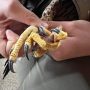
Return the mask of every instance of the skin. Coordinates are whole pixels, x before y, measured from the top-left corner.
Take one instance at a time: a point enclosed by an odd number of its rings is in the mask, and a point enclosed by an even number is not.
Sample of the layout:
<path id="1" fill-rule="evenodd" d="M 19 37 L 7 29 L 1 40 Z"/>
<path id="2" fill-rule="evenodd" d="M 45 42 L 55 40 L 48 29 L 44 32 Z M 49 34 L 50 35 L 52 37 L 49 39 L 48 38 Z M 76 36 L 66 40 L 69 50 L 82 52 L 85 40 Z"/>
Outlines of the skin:
<path id="1" fill-rule="evenodd" d="M 21 3 L 17 0 L 0 0 L 0 52 L 2 56 L 7 57 L 8 57 L 11 46 L 14 44 L 19 36 L 15 34 L 15 33 L 19 34 L 22 33 L 23 29 L 24 31 L 27 26 L 28 25 L 33 25 L 40 26 L 41 24 L 47 26 L 47 24 L 43 22 L 34 14 L 28 10 L 20 4 Z M 12 32 L 10 31 L 16 32 L 13 34 L 12 33 Z M 16 35 L 14 37 L 14 34 Z"/>
<path id="2" fill-rule="evenodd" d="M 50 24 L 54 26 L 54 25 L 56 26 L 61 25 L 63 26 L 63 30 L 65 30 L 68 34 L 68 35 L 67 39 L 66 39 L 61 42 L 62 44 L 57 50 L 50 52 L 50 53 L 55 60 L 58 61 L 67 59 L 76 58 L 74 57 L 89 56 L 90 54 L 90 43 L 89 41 L 90 37 L 89 33 L 90 35 L 90 22 L 82 20 L 76 20 L 78 21 L 63 22 L 50 22 Z"/>
<path id="3" fill-rule="evenodd" d="M 26 27 L 26 25 L 34 25 L 38 26 L 43 25 L 46 27 L 50 28 L 54 28 L 61 25 L 63 26 L 63 30 L 64 30 L 68 33 L 68 37 L 63 42 L 62 40 L 62 44 L 59 49 L 58 49 L 54 51 L 49 51 L 49 52 L 53 58 L 57 61 L 59 61 L 72 58 L 83 56 L 87 56 L 90 55 L 90 41 L 89 43 L 90 37 L 90 22 L 82 20 L 72 21 L 68 22 L 64 21 L 62 22 L 50 21 L 43 21 L 39 19 L 36 15 L 26 9 L 20 4 L 18 0 L 0 0 L 0 52 L 4 57 L 8 57 L 10 49 L 11 49 L 12 45 L 16 42 L 19 37 L 19 34 L 25 29 L 22 29 Z M 17 28 L 18 26 L 18 30 Z M 19 31 L 20 33 L 18 33 Z"/>

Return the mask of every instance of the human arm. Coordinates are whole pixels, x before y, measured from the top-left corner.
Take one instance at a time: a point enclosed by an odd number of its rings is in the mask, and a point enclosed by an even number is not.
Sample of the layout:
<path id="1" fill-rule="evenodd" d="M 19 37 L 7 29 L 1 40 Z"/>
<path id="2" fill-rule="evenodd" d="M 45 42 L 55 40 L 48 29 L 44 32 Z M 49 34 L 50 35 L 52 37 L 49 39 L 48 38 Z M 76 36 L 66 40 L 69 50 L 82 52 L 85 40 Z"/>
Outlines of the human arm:
<path id="1" fill-rule="evenodd" d="M 57 22 L 53 21 L 47 22 L 50 27 L 48 28 L 51 28 L 61 25 L 63 26 L 63 30 L 67 32 L 68 33 L 68 37 L 64 40 L 61 42 L 61 46 L 56 50 L 52 51 L 49 51 L 49 52 L 53 58 L 57 61 L 65 60 L 67 59 L 79 57 L 83 56 L 87 56 L 90 55 L 90 45 L 89 41 L 90 37 L 89 32 L 90 34 L 90 22 L 81 20 L 76 20 L 78 21 L 73 21 L 65 22 L 67 21 L 61 22 Z M 9 42 L 8 46 L 10 44 L 11 40 L 10 41 L 8 37 L 8 42 Z M 7 45 L 7 47 L 7 53 L 10 49 L 10 46 L 9 49 Z M 10 34 L 6 32 L 7 33 L 6 36 L 7 34 L 7 38 Z M 13 41 L 15 40 L 14 38 Z"/>
<path id="2" fill-rule="evenodd" d="M 1 14 L 5 16 L 5 18 L 6 16 L 8 20 L 12 20 L 12 19 L 26 24 L 28 25 L 32 25 L 30 24 L 34 25 L 33 24 L 36 25 L 40 24 L 40 21 L 43 23 L 34 13 L 24 7 L 19 1 L 20 0 L 0 0 L 1 1 L 0 4 L 0 10 Z"/>
<path id="3" fill-rule="evenodd" d="M 6 51 L 7 52 L 6 48 L 8 40 L 7 36 L 8 37 L 6 33 L 7 29 L 14 31 L 14 32 L 19 34 L 24 30 L 26 26 L 25 24 L 30 25 L 37 25 L 37 26 L 41 24 L 45 25 L 43 23 L 35 14 L 28 10 L 23 6 L 22 5 L 18 0 L 0 0 L 0 53 L 5 57 L 7 57 Z"/>
<path id="4" fill-rule="evenodd" d="M 90 22 L 79 20 L 81 21 L 73 21 L 67 22 L 63 22 L 49 21 L 45 23 L 49 23 L 48 24 L 50 28 L 56 27 L 60 25 L 62 25 L 65 31 L 69 34 L 67 39 L 63 41 L 61 47 L 60 45 L 60 49 L 53 52 L 50 52 L 50 53 L 55 60 L 60 60 L 72 58 L 76 57 L 89 55 L 90 51 L 89 53 L 90 50 L 87 50 L 88 47 L 89 49 L 89 44 L 88 39 L 89 36 L 88 34 L 89 34 L 90 30 L 89 32 L 90 23 Z M 38 18 L 40 20 L 35 20 L 40 22 L 37 22 L 39 23 L 33 22 L 37 25 L 40 25 L 42 21 Z M 8 53 L 9 53 L 10 47 L 8 48 L 8 45 L 7 47 L 8 49 L 7 50 L 5 49 L 7 52 Z M 27 22 L 28 24 L 28 19 L 26 19 L 25 23 Z M 11 40 L 9 40 L 9 37 L 7 41 L 10 41 L 11 43 Z M 6 34 L 8 38 L 8 36 L 10 34 Z M 87 39 L 85 40 L 83 42 L 83 39 Z M 12 15 L 14 17 L 13 15 L 15 14 L 9 14 Z M 76 48 L 79 47 L 81 48 Z M 86 32 L 88 32 L 87 34 Z M 87 36 L 88 36 L 88 37 L 85 37 Z M 88 44 L 86 44 L 84 43 L 86 43 Z M 87 46 L 85 45 L 88 45 L 88 46 Z M 85 31 L 85 34 L 84 33 Z M 6 46 L 5 47 L 6 49 Z"/>

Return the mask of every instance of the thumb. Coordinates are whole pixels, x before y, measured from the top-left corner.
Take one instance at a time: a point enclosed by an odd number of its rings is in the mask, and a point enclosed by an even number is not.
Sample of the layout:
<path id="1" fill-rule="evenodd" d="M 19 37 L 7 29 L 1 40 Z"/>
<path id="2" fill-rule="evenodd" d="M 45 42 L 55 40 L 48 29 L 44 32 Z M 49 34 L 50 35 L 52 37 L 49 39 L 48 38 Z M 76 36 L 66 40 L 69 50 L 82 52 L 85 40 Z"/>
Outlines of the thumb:
<path id="1" fill-rule="evenodd" d="M 7 30 L 6 33 L 7 40 L 10 41 L 14 42 L 20 37 L 18 35 L 11 30 Z"/>
<path id="2" fill-rule="evenodd" d="M 9 52 L 12 47 L 15 43 L 19 37 L 17 34 L 10 30 L 7 30 L 6 32 L 7 42 L 6 49 L 6 53 L 9 54 Z"/>

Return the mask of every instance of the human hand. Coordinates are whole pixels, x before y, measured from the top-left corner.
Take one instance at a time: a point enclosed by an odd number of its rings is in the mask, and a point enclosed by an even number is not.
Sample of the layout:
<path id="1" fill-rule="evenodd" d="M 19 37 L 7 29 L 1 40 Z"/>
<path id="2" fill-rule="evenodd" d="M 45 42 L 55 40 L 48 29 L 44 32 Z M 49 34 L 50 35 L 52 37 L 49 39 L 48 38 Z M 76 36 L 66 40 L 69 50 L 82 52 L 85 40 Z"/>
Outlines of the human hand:
<path id="1" fill-rule="evenodd" d="M 62 22 L 48 22 L 48 23 L 50 26 L 50 28 L 60 26 L 58 25 L 62 25 L 65 32 L 66 31 L 68 34 L 67 40 L 66 38 L 63 42 L 62 40 L 62 44 L 59 49 L 58 49 L 53 52 L 54 51 L 49 52 L 55 60 L 59 61 L 63 60 L 77 57 L 90 55 L 90 49 L 89 51 L 90 47 L 89 48 L 90 44 L 89 42 L 90 36 L 89 37 L 90 29 L 89 31 L 90 26 L 90 22 L 86 21 L 78 20 L 78 21 Z M 8 39 L 6 51 L 9 52 L 10 49 L 13 43 L 15 43 L 19 36 L 12 32 L 8 30 L 6 33 L 7 39 Z"/>
<path id="2" fill-rule="evenodd" d="M 8 44 L 10 44 L 11 43 L 7 43 L 10 41 L 14 43 L 15 43 L 16 39 L 16 37 L 14 35 L 18 36 L 17 37 L 19 36 L 14 33 L 16 33 L 20 34 L 23 30 L 25 30 L 26 25 L 24 24 L 30 25 L 34 25 L 38 26 L 42 24 L 43 25 L 48 25 L 46 24 L 45 24 L 34 14 L 21 5 L 19 1 L 17 0 L 0 0 L 0 54 L 1 54 L 5 57 L 7 57 L 8 56 L 10 47 L 7 46 L 10 45 L 8 46 L 13 46 Z M 13 33 L 12 31 L 13 35 L 11 35 L 6 33 L 8 32 L 7 29 L 10 29 L 9 31 L 10 32 L 10 30 L 14 31 Z M 11 36 L 8 36 L 9 35 Z"/>
<path id="3" fill-rule="evenodd" d="M 7 29 L 7 28 L 11 29 L 13 26 L 15 28 L 18 24 L 18 28 L 20 24 L 21 27 L 20 23 L 15 22 L 17 21 L 23 23 L 27 25 L 33 25 L 38 26 L 43 25 L 44 26 L 48 26 L 48 25 L 38 18 L 35 14 L 24 7 L 19 1 L 20 0 L 0 0 L 0 31 L 3 31 Z M 15 31 L 16 33 L 16 29 L 17 29 L 16 27 Z"/>
<path id="4" fill-rule="evenodd" d="M 90 22 L 81 20 L 77 20 L 77 21 L 61 22 L 49 22 L 47 23 L 51 26 L 49 27 L 55 27 L 61 25 L 63 26 L 63 30 L 67 32 L 68 34 L 68 36 L 65 40 L 61 41 L 61 45 L 57 50 L 49 52 L 53 58 L 57 61 L 66 60 L 64 59 L 69 59 L 77 57 L 86 56 L 90 55 L 90 41 L 89 43 L 90 39 L 90 34 L 89 36 L 90 32 Z"/>
<path id="5" fill-rule="evenodd" d="M 6 47 L 10 44 L 6 43 L 8 42 L 8 40 L 14 43 L 15 42 L 14 38 L 16 37 L 11 37 L 11 39 L 7 37 L 6 33 L 7 29 L 10 29 L 19 34 L 23 31 L 22 30 L 27 26 L 25 24 L 18 22 L 15 20 L 13 18 L 12 14 L 8 14 L 10 13 L 14 13 L 11 11 L 11 8 L 14 8 L 12 6 L 13 2 L 11 2 L 16 0 L 0 0 L 0 54 L 4 56 L 5 57 L 7 57 L 8 53 L 7 52 L 7 48 Z M 9 36 L 12 36 L 10 33 Z M 14 15 L 16 13 L 15 11 Z M 12 20 L 11 18 L 12 16 Z M 12 40 L 14 41 L 11 41 Z"/>
<path id="6" fill-rule="evenodd" d="M 1 14 L 0 15 L 4 15 L 6 17 L 3 17 L 8 19 L 6 20 L 14 20 L 24 23 L 28 25 L 36 25 L 37 26 L 43 24 L 43 22 L 32 12 L 24 7 L 19 1 L 20 0 L 0 0 L 0 12 Z"/>

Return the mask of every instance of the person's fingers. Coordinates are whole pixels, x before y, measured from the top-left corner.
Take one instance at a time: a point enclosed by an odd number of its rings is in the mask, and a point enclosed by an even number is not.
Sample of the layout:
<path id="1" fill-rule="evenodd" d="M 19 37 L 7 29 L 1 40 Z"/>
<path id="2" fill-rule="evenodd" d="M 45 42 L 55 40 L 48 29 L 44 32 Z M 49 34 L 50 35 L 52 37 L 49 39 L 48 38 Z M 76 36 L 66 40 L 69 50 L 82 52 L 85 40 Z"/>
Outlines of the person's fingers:
<path id="1" fill-rule="evenodd" d="M 64 40 L 61 42 L 61 46 L 57 49 L 53 51 L 50 51 L 51 56 L 57 61 L 59 61 L 72 58 L 77 57 L 79 56 L 77 55 L 81 55 L 77 53 L 78 49 L 76 43 L 77 45 L 77 39 L 74 37 L 68 37 L 68 38 Z"/>
<path id="2" fill-rule="evenodd" d="M 10 50 L 15 43 L 19 37 L 17 34 L 10 30 L 7 30 L 6 33 L 7 40 L 6 53 L 9 54 Z"/>
<path id="3" fill-rule="evenodd" d="M 17 0 L 15 1 L 14 1 L 9 9 L 9 15 L 8 13 L 9 18 L 20 22 L 23 23 L 27 24 L 28 25 L 33 25 L 38 26 L 42 25 L 47 26 L 47 24 L 41 20 L 40 21 L 39 17 L 37 17 L 34 13 L 27 9 Z"/>
<path id="4" fill-rule="evenodd" d="M 6 47 L 7 41 L 4 39 L 0 39 L 0 54 L 5 57 L 7 57 L 6 51 Z"/>
<path id="5" fill-rule="evenodd" d="M 48 21 L 47 23 L 49 27 L 49 29 L 54 28 L 60 26 L 62 26 L 63 30 L 67 32 L 69 37 L 74 36 L 74 33 L 77 31 L 73 29 L 76 27 L 75 26 L 73 21 Z"/>

